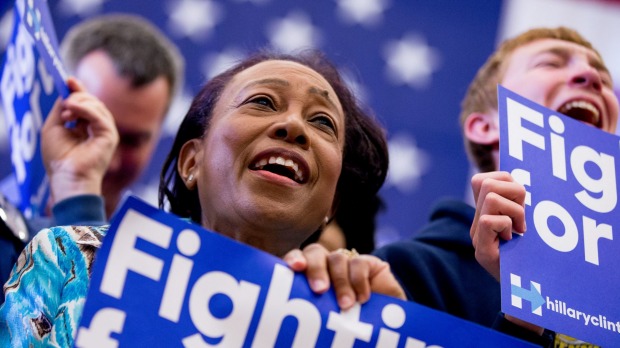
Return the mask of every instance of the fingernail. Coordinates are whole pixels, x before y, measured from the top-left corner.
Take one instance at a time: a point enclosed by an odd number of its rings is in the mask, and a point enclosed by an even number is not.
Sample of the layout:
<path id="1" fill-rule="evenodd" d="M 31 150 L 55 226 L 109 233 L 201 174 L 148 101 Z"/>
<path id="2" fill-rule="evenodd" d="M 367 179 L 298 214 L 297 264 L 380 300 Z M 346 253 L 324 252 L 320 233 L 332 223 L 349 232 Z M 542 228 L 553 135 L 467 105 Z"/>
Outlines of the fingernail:
<path id="1" fill-rule="evenodd" d="M 341 308 L 347 308 L 351 307 L 354 303 L 354 301 L 352 297 L 348 295 L 344 295 L 339 298 L 339 304 Z"/>
<path id="2" fill-rule="evenodd" d="M 323 291 L 327 289 L 327 284 L 324 280 L 318 279 L 312 281 L 312 289 L 316 292 L 318 292 Z"/>
<path id="3" fill-rule="evenodd" d="M 298 264 L 302 263 L 303 260 L 297 255 L 292 255 L 289 259 L 290 263 L 293 264 Z"/>
<path id="4" fill-rule="evenodd" d="M 291 252 L 287 255 L 285 255 L 284 259 L 291 267 L 295 268 L 295 267 L 300 265 L 303 261 L 303 260 L 299 255 L 299 253 L 295 252 Z"/>

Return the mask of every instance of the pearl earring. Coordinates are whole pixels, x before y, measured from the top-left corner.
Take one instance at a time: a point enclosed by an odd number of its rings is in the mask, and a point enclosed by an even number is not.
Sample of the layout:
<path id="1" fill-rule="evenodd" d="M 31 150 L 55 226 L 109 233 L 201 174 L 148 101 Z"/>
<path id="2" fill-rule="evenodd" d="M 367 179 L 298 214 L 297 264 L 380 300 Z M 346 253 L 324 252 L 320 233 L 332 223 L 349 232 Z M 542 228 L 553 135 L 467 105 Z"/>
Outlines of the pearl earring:
<path id="1" fill-rule="evenodd" d="M 190 174 L 187 179 L 187 181 L 188 183 L 193 181 L 194 177 L 193 174 Z"/>

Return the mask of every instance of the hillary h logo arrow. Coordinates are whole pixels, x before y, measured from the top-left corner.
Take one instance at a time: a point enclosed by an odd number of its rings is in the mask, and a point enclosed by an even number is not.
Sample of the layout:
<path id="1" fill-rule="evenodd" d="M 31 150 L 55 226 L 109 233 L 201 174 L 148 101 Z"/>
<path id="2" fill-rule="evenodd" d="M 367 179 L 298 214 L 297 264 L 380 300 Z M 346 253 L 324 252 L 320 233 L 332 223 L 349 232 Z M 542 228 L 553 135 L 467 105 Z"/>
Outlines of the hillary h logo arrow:
<path id="1" fill-rule="evenodd" d="M 545 300 L 541 294 L 541 284 L 531 281 L 530 282 L 530 288 L 528 289 L 521 286 L 521 277 L 517 275 L 511 273 L 511 302 L 514 307 L 522 308 L 522 300 L 530 301 L 531 307 L 531 312 L 535 314 L 542 315 L 542 306 L 545 302 Z"/>

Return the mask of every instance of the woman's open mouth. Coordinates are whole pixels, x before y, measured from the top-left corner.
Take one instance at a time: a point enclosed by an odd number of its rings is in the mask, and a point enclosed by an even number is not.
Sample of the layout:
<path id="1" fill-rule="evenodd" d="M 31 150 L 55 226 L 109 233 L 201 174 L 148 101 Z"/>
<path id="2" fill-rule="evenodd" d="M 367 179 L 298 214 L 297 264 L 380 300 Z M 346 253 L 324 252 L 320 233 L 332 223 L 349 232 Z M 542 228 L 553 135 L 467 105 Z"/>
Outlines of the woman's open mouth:
<path id="1" fill-rule="evenodd" d="M 250 166 L 250 170 L 264 170 L 290 179 L 300 184 L 307 182 L 309 170 L 306 162 L 297 155 L 291 152 L 270 151 L 268 152 L 263 152 L 256 157 Z"/>

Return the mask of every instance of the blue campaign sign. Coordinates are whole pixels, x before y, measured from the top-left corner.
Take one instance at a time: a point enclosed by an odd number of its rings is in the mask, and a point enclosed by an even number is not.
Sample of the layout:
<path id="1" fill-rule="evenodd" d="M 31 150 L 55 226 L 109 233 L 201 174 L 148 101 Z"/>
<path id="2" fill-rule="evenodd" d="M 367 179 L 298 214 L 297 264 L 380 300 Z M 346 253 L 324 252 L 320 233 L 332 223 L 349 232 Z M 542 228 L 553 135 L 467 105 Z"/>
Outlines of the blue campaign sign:
<path id="1" fill-rule="evenodd" d="M 527 192 L 525 208 L 527 231 L 523 236 L 514 235 L 514 239 L 500 246 L 501 259 L 502 307 L 503 311 L 533 323 L 592 343 L 610 347 L 620 343 L 620 297 L 617 293 L 620 283 L 620 273 L 616 270 L 620 260 L 620 241 L 615 230 L 620 227 L 617 180 L 620 138 L 545 108 L 499 86 L 498 92 L 500 131 L 500 168 L 511 173 L 516 180 L 524 185 Z"/>
<path id="2" fill-rule="evenodd" d="M 68 75 L 59 54 L 58 43 L 55 30 L 47 3 L 47 0 L 18 0 L 16 3 L 17 12 L 23 27 L 29 32 L 37 48 L 38 52 L 53 80 L 58 93 L 65 99 L 69 94 L 69 89 L 66 83 Z"/>
<path id="3" fill-rule="evenodd" d="M 36 49 L 35 39 L 28 30 L 28 25 L 23 23 L 30 18 L 27 14 L 32 7 L 24 1 L 17 1 L 14 8 L 14 26 L 11 39 L 6 48 L 2 73 L 0 80 L 0 93 L 3 108 L 7 123 L 9 138 L 11 146 L 11 161 L 20 192 L 19 208 L 27 217 L 38 216 L 44 210 L 48 194 L 48 190 L 39 143 L 39 135 L 44 119 L 51 108 L 58 94 L 54 89 L 54 77 L 50 74 L 45 61 Z M 48 31 L 54 31 L 52 26 Z M 35 13 L 41 13 L 38 9 Z"/>
<path id="4" fill-rule="evenodd" d="M 281 259 L 214 233 L 150 206 L 130 196 L 115 216 L 94 264 L 89 292 L 75 342 L 78 347 L 136 346 L 193 347 L 217 346 L 228 347 L 406 347 L 413 348 L 436 347 L 530 347 L 530 344 L 463 320 L 416 304 L 376 294 L 365 304 L 345 312 L 339 311 L 333 291 L 320 295 L 312 293 L 304 275 L 292 272 Z"/>

